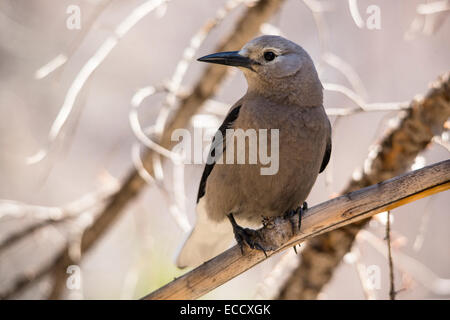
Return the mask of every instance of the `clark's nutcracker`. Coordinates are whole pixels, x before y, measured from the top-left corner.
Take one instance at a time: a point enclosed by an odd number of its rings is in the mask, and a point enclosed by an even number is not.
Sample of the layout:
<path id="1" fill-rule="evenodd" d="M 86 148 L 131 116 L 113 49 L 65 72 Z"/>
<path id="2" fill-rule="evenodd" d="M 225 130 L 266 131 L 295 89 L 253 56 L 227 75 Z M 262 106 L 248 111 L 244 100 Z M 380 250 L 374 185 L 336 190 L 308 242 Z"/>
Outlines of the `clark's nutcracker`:
<path id="1" fill-rule="evenodd" d="M 261 222 L 261 217 L 272 217 L 301 212 L 306 207 L 304 203 L 319 173 L 323 171 L 329 162 L 331 151 L 331 125 L 323 107 L 323 89 L 312 60 L 306 51 L 298 45 L 282 37 L 265 35 L 251 40 L 239 51 L 217 53 L 201 57 L 199 61 L 239 67 L 245 75 L 248 85 L 247 93 L 231 107 L 212 144 L 210 155 L 215 157 L 215 161 L 205 165 L 198 192 L 196 225 L 179 253 L 177 260 L 177 267 L 196 266 L 227 249 L 231 243 L 233 235 L 241 247 L 246 244 L 253 248 L 265 250 L 255 239 L 253 230 L 241 227 L 236 223 L 254 226 Z M 225 160 L 226 152 L 235 139 L 226 135 L 226 129 L 256 129 L 267 129 L 267 140 L 275 139 L 269 131 L 279 129 L 279 151 L 272 147 L 272 140 L 267 143 L 272 156 L 278 156 L 279 168 L 275 174 L 262 174 L 261 168 L 267 167 L 267 163 L 249 164 L 248 144 L 245 145 L 245 164 L 227 164 Z M 236 153 L 243 152 L 235 147 Z"/>

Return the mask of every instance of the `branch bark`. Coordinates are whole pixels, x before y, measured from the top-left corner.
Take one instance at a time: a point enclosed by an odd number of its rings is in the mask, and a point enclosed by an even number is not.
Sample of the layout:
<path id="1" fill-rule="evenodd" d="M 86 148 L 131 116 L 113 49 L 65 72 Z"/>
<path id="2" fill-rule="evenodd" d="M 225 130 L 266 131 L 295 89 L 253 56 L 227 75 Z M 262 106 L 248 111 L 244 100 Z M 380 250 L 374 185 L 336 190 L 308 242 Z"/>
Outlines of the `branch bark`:
<path id="1" fill-rule="evenodd" d="M 136 169 L 131 169 L 119 190 L 112 195 L 109 202 L 92 225 L 83 234 L 80 250 L 82 254 L 91 249 L 108 229 L 118 218 L 128 204 L 134 200 L 147 184 Z M 185 127 L 193 115 L 197 112 L 204 102 L 214 94 L 224 78 L 227 71 L 225 67 L 211 64 L 205 70 L 191 93 L 181 101 L 178 109 L 165 129 L 160 140 L 160 144 L 167 149 L 173 145 L 170 139 L 173 130 Z M 227 51 L 239 49 L 253 37 L 257 34 L 261 25 L 277 12 L 284 0 L 260 0 L 254 5 L 248 8 L 237 22 L 234 28 L 228 36 L 224 38 L 216 49 L 218 51 Z M 22 290 L 32 283 L 51 273 L 54 279 L 54 284 L 49 299 L 55 299 L 59 298 L 65 283 L 67 266 L 76 263 L 70 256 L 68 246 L 55 257 L 52 263 L 32 274 L 17 281 L 11 290 L 0 295 L 4 299 L 9 298 Z M 147 151 L 143 158 L 144 163 L 149 173 L 153 173 L 152 159 L 156 155 L 151 151 Z"/>
<path id="2" fill-rule="evenodd" d="M 398 126 L 386 134 L 377 147 L 378 152 L 375 156 L 366 160 L 370 164 L 359 180 L 351 180 L 342 193 L 347 193 L 371 185 L 398 175 L 408 170 L 419 153 L 423 151 L 429 144 L 433 137 L 442 133 L 444 124 L 450 116 L 450 73 L 446 73 L 438 78 L 431 86 L 430 90 L 424 98 L 417 98 L 412 101 L 408 109 L 401 113 Z M 334 271 L 341 261 L 346 253 L 350 251 L 357 234 L 366 224 L 368 220 L 359 222 L 317 237 L 307 243 L 300 256 L 300 263 L 282 287 L 277 299 L 316 299 L 323 288 L 331 279 Z"/>
<path id="3" fill-rule="evenodd" d="M 320 204 L 308 210 L 302 220 L 301 232 L 293 235 L 290 221 L 281 217 L 275 219 L 271 225 L 267 225 L 260 229 L 262 238 L 278 245 L 278 249 L 267 253 L 269 257 L 305 240 L 384 211 L 391 210 L 397 207 L 450 188 L 450 160 L 441 162 L 347 194 Z M 251 250 L 247 246 L 243 256 L 238 246 L 235 246 L 145 297 L 143 299 L 196 299 L 259 263 L 265 259 L 264 253 L 258 250 Z"/>

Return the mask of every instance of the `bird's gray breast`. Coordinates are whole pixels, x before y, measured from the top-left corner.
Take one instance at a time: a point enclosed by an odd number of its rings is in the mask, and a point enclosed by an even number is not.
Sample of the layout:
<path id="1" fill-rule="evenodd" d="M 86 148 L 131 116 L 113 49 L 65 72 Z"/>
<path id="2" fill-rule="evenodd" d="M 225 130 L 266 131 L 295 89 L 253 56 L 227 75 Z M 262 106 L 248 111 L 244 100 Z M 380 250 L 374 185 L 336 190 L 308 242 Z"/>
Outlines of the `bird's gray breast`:
<path id="1" fill-rule="evenodd" d="M 246 164 L 216 164 L 208 180 L 206 188 L 206 198 L 208 214 L 215 220 L 222 220 L 230 212 L 243 219 L 260 221 L 262 215 L 267 216 L 281 215 L 287 210 L 294 209 L 303 203 L 310 191 L 317 177 L 325 150 L 327 118 L 322 106 L 314 107 L 302 107 L 278 104 L 266 101 L 254 101 L 250 103 L 243 103 L 239 116 L 233 124 L 232 129 L 255 130 L 261 139 L 260 129 L 267 130 L 267 153 L 272 162 L 263 164 L 259 156 L 257 164 L 248 164 L 249 145 L 246 143 Z M 261 168 L 275 166 L 274 161 L 278 161 L 278 170 L 272 174 L 261 174 Z M 278 141 L 272 132 L 273 130 L 278 131 Z M 258 156 L 260 153 L 261 142 L 258 141 Z M 278 149 L 274 147 L 274 143 L 278 143 Z M 227 145 L 232 142 L 227 141 Z"/>

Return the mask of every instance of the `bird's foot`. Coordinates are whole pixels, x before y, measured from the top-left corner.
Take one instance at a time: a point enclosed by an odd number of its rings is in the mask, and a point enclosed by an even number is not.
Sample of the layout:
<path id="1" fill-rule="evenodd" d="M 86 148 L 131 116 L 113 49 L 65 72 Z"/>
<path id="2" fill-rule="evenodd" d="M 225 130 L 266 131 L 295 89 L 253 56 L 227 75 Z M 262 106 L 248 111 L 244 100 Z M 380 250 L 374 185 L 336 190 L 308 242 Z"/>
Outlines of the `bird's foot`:
<path id="1" fill-rule="evenodd" d="M 263 239 L 259 231 L 260 230 L 255 230 L 247 228 L 242 227 L 237 224 L 231 212 L 228 217 L 232 225 L 235 238 L 241 250 L 241 253 L 244 254 L 243 246 L 246 244 L 252 249 L 262 250 L 267 259 L 266 249 L 263 244 Z"/>
<path id="2" fill-rule="evenodd" d="M 301 221 L 303 214 L 307 211 L 308 207 L 307 202 L 304 202 L 302 206 L 296 209 L 288 211 L 285 213 L 285 217 L 290 220 L 288 221 L 291 223 L 292 229 L 293 234 L 297 234 L 301 227 Z M 298 219 L 297 222 L 294 218 L 298 215 Z"/>
<path id="3" fill-rule="evenodd" d="M 288 219 L 291 224 L 292 228 L 292 234 L 295 235 L 300 230 L 301 226 L 301 221 L 303 214 L 307 211 L 308 207 L 307 202 L 304 202 L 302 206 L 297 208 L 298 209 L 287 211 L 284 216 Z M 294 220 L 296 215 L 298 215 L 298 221 Z M 297 255 L 297 250 L 295 245 L 294 250 Z"/>

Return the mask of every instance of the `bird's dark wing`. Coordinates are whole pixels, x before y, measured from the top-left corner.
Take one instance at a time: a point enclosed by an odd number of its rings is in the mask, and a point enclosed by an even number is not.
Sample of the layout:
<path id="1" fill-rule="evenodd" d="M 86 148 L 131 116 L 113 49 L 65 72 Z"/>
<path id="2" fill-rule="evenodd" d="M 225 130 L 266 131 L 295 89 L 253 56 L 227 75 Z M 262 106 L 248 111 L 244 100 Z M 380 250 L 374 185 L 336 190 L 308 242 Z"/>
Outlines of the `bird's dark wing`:
<path id="1" fill-rule="evenodd" d="M 222 124 L 218 129 L 218 133 L 220 132 L 221 141 L 217 141 L 216 137 L 213 138 L 209 154 L 208 155 L 208 160 L 203 172 L 200 183 L 198 193 L 197 199 L 197 203 L 203 197 L 205 193 L 206 184 L 208 177 L 214 168 L 215 162 L 211 161 L 212 156 L 216 159 L 221 155 L 215 155 L 215 150 L 220 150 L 224 152 L 226 144 L 226 129 L 230 128 L 232 124 L 238 117 L 241 106 L 241 104 L 237 104 L 228 114 Z M 216 147 L 222 145 L 222 148 L 218 148 Z"/>
<path id="2" fill-rule="evenodd" d="M 331 134 L 328 138 L 325 152 L 320 169 L 319 173 L 323 172 L 327 166 L 327 163 L 328 165 L 330 159 L 332 147 L 331 136 Z"/>

